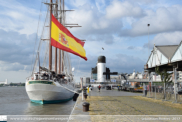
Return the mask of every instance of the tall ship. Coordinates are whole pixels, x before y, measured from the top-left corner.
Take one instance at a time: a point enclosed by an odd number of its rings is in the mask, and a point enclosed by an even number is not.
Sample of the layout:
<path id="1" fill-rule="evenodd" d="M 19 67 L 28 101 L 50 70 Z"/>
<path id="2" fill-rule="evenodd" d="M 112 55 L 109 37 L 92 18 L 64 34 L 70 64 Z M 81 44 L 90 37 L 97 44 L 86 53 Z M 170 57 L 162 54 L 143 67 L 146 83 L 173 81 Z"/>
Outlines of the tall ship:
<path id="1" fill-rule="evenodd" d="M 64 0 L 50 0 L 50 3 L 44 3 L 47 7 L 47 12 L 41 37 L 36 53 L 35 60 L 34 64 L 32 68 L 32 72 L 31 76 L 26 79 L 26 91 L 29 97 L 32 102 L 44 104 L 65 102 L 71 100 L 74 94 L 74 78 L 73 71 L 71 65 L 71 60 L 69 54 L 71 53 L 80 57 L 87 60 L 86 55 L 85 49 L 83 47 L 85 42 L 73 36 L 70 32 L 66 27 L 81 27 L 79 26 L 74 26 L 78 24 L 66 24 L 65 19 L 65 12 L 70 10 L 65 10 L 64 4 Z M 46 32 L 44 28 L 48 28 Z M 44 47 L 43 49 L 40 47 Z M 50 35 L 47 37 L 45 36 Z"/>

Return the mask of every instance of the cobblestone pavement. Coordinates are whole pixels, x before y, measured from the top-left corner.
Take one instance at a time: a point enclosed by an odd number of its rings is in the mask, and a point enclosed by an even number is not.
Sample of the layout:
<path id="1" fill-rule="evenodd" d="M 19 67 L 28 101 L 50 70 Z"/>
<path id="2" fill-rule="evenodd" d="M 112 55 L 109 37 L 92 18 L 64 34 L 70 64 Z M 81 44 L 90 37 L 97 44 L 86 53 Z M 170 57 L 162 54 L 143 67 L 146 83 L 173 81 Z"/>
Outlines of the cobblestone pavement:
<path id="1" fill-rule="evenodd" d="M 181 115 L 182 113 L 182 105 L 180 104 L 172 104 L 171 102 L 158 100 L 154 100 L 150 98 L 146 98 L 139 96 L 131 96 L 113 97 L 108 96 L 110 97 L 103 96 L 105 97 L 96 96 L 92 96 L 86 100 L 90 103 L 90 109 L 89 114 L 91 115 Z M 104 121 L 113 121 L 113 120 L 117 122 L 117 119 L 115 118 L 118 118 L 118 121 L 142 121 L 137 119 L 141 118 L 143 118 L 139 116 L 96 116 L 91 116 L 91 120 L 94 122 L 101 120 Z M 151 117 L 156 117 L 154 116 L 153 116 Z M 181 119 L 182 121 L 182 116 Z"/>
<path id="2" fill-rule="evenodd" d="M 164 104 L 164 102 L 163 101 L 159 102 L 155 102 L 151 100 L 146 100 L 141 97 L 119 97 L 106 97 L 92 96 L 92 97 L 87 99 L 87 100 L 90 104 L 90 112 L 89 110 L 90 115 L 181 115 L 182 113 L 182 108 L 173 107 L 169 105 L 166 105 L 169 103 Z M 151 98 L 146 98 L 149 99 Z M 181 104 L 180 106 L 182 106 Z"/>
<path id="3" fill-rule="evenodd" d="M 161 119 L 167 119 L 172 120 L 175 114 L 176 115 L 181 115 L 182 113 L 182 105 L 180 104 L 174 104 L 170 101 L 168 101 L 156 100 L 152 98 L 142 97 L 143 93 L 133 93 L 121 91 L 114 90 L 112 91 L 105 90 L 103 89 L 100 93 L 96 88 L 93 92 L 92 90 L 90 96 L 87 97 L 86 101 L 90 103 L 89 111 L 87 114 L 87 112 L 83 114 L 79 112 L 80 110 L 81 112 L 82 107 L 80 106 L 79 110 L 78 110 L 78 108 L 74 109 L 78 111 L 73 112 L 74 114 L 71 115 L 87 115 L 84 117 L 88 119 L 85 121 L 99 122 L 103 122 L 101 121 L 107 122 L 111 122 L 111 121 L 115 122 L 124 121 L 137 121 L 139 122 L 144 120 L 140 120 L 146 117 L 145 114 L 148 117 L 152 116 L 152 119 L 155 119 L 159 121 L 164 121 Z M 169 115 L 167 116 L 162 116 L 160 119 L 158 115 Z M 81 96 L 79 96 L 79 101 L 81 100 Z M 123 116 L 118 116 L 118 115 L 122 115 Z M 178 120 L 182 119 L 182 115 L 181 118 Z M 89 113 L 89 118 L 88 116 Z M 168 116 L 171 115 L 173 116 Z M 169 118 L 164 118 L 167 117 Z M 150 120 L 153 121 L 155 120 Z"/>
<path id="4" fill-rule="evenodd" d="M 91 116 L 91 120 L 94 121 L 113 121 L 117 121 L 117 116 L 108 116 L 111 115 L 181 115 L 182 113 L 182 105 L 180 104 L 174 104 L 170 101 L 168 101 L 156 100 L 152 98 L 142 97 L 143 93 L 134 93 L 114 90 L 114 91 L 103 90 L 99 93 L 97 90 L 93 90 L 95 91 L 92 91 L 91 95 L 86 101 L 90 103 L 90 108 L 89 115 L 109 115 L 107 116 Z M 137 121 L 138 116 L 120 116 L 119 118 L 118 116 L 118 121 Z M 140 120 L 138 120 L 138 121 L 142 121 Z"/>

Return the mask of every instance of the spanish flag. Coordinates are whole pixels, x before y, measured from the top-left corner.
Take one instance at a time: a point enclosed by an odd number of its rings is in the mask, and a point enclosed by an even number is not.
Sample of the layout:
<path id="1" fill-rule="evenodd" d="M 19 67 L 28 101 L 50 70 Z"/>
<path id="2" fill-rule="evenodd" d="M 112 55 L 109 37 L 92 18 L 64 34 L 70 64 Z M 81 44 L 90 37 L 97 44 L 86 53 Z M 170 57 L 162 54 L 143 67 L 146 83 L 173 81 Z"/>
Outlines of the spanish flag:
<path id="1" fill-rule="evenodd" d="M 77 38 L 73 36 L 67 28 L 65 28 L 52 14 L 51 30 L 51 45 L 67 52 L 69 52 L 81 57 L 82 58 L 86 60 L 87 60 L 86 55 L 85 49 L 83 48 L 84 44 L 84 42 L 83 42 Z"/>

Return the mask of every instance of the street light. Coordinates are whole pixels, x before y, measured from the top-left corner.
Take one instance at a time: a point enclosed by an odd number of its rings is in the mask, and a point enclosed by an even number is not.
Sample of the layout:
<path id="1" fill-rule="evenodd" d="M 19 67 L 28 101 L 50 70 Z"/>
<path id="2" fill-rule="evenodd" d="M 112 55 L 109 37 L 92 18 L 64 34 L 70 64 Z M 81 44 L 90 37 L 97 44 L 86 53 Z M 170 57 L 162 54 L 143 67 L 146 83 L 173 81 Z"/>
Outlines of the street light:
<path id="1" fill-rule="evenodd" d="M 150 24 L 147 24 L 148 28 L 148 56 L 150 56 L 149 45 L 149 28 Z M 150 90 L 149 97 L 150 97 L 151 92 L 152 84 L 152 80 L 150 81 L 151 78 L 150 79 L 151 76 L 150 75 L 153 75 L 149 72 L 149 81 L 150 83 L 151 81 L 151 89 L 149 85 L 149 92 Z"/>
<path id="2" fill-rule="evenodd" d="M 148 55 L 150 55 L 149 48 L 149 28 L 150 24 L 146 25 L 148 26 Z"/>

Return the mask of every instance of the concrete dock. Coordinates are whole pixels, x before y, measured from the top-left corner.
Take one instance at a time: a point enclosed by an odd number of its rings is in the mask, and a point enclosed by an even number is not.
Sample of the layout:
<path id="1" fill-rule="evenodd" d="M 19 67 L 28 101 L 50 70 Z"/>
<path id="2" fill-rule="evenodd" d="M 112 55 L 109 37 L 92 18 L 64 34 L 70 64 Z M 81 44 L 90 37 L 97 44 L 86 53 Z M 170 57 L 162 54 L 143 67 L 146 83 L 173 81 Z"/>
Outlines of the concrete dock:
<path id="1" fill-rule="evenodd" d="M 168 101 L 166 101 L 156 100 L 151 98 L 143 97 L 143 93 L 133 93 L 124 91 L 110 90 L 101 89 L 100 93 L 97 88 L 95 88 L 90 92 L 90 96 L 87 97 L 87 99 L 82 101 L 82 95 L 79 95 L 75 106 L 70 117 L 73 119 L 69 122 L 76 121 L 94 122 L 103 121 L 109 122 L 114 121 L 142 121 L 140 120 L 147 116 L 151 116 L 156 119 L 157 115 L 181 115 L 182 113 L 182 105 L 180 104 L 175 104 L 175 105 Z M 89 111 L 87 112 L 83 112 L 83 108 L 82 103 L 86 101 L 90 103 Z M 182 116 L 181 119 L 182 121 Z"/>

